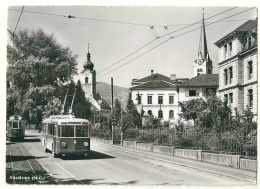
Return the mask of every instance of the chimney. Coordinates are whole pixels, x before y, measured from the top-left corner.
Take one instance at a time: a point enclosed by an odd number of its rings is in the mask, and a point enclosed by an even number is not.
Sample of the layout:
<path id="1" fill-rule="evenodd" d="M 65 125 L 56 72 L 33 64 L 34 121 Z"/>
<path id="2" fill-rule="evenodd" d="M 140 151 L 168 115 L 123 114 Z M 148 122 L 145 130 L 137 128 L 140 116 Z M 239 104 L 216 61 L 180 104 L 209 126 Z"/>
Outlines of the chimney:
<path id="1" fill-rule="evenodd" d="M 151 75 L 153 75 L 154 70 L 151 70 Z"/>
<path id="2" fill-rule="evenodd" d="M 176 80 L 176 74 L 170 74 L 170 79 L 172 80 Z"/>

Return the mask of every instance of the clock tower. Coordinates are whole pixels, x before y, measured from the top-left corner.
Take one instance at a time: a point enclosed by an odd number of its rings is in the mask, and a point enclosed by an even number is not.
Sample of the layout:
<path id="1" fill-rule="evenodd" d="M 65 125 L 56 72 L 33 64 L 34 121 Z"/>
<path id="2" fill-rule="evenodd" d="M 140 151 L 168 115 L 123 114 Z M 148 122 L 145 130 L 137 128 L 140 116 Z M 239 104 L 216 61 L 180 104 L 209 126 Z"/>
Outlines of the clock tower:
<path id="1" fill-rule="evenodd" d="M 212 62 L 209 56 L 207 45 L 205 28 L 204 19 L 204 8 L 203 11 L 203 16 L 201 30 L 200 40 L 199 44 L 198 57 L 194 62 L 193 66 L 194 70 L 194 77 L 195 77 L 201 74 L 212 74 L 213 69 L 212 64 Z"/>

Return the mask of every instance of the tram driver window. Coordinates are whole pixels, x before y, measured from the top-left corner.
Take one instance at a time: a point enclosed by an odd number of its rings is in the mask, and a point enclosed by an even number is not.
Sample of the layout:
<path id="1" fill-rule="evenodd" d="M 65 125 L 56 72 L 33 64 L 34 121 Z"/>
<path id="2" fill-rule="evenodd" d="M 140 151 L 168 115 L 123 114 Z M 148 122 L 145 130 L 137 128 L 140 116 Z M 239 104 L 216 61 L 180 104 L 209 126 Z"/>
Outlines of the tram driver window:
<path id="1" fill-rule="evenodd" d="M 13 122 L 13 127 L 11 128 L 18 129 L 19 127 L 18 122 Z"/>
<path id="2" fill-rule="evenodd" d="M 64 137 L 74 137 L 74 126 L 72 125 L 65 125 L 67 126 L 62 126 L 61 136 Z"/>
<path id="3" fill-rule="evenodd" d="M 76 137 L 88 137 L 88 126 L 76 126 Z"/>

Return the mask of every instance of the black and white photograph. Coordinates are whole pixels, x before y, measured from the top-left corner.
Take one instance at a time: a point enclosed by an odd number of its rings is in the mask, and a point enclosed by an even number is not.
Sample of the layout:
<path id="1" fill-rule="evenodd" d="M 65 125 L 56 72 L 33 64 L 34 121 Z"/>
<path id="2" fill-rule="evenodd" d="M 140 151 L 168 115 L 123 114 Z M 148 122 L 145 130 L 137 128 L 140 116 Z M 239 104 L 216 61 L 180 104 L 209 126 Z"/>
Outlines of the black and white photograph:
<path id="1" fill-rule="evenodd" d="M 257 137 L 258 113 L 258 7 L 253 4 L 247 6 L 238 4 L 220 5 L 196 5 L 188 4 L 184 6 L 152 4 L 137 5 L 77 4 L 19 4 L 6 5 L 6 27 L 2 35 L 6 36 L 2 50 L 5 54 L 3 67 L 4 73 L 4 104 L 6 108 L 3 112 L 3 139 L 3 147 L 5 183 L 8 186 L 34 185 L 139 186 L 257 186 Z"/>

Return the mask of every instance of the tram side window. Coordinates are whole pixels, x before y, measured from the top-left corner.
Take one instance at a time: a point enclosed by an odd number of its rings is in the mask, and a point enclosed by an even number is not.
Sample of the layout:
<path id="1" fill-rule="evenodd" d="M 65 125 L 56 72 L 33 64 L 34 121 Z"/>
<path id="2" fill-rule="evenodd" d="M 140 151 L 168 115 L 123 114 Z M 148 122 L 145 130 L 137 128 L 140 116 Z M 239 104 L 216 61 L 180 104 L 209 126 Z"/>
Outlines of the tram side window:
<path id="1" fill-rule="evenodd" d="M 74 137 L 74 126 L 72 125 L 66 125 L 64 126 L 65 125 L 61 126 L 61 130 L 60 134 L 61 132 L 61 137 Z"/>
<path id="2" fill-rule="evenodd" d="M 76 126 L 76 137 L 88 137 L 88 126 L 84 125 L 86 126 Z"/>
<path id="3" fill-rule="evenodd" d="M 18 122 L 13 122 L 13 124 L 12 128 L 17 129 L 19 128 L 19 126 Z"/>
<path id="4" fill-rule="evenodd" d="M 48 127 L 48 134 L 53 135 L 54 133 L 54 125 L 53 124 L 49 124 Z"/>

